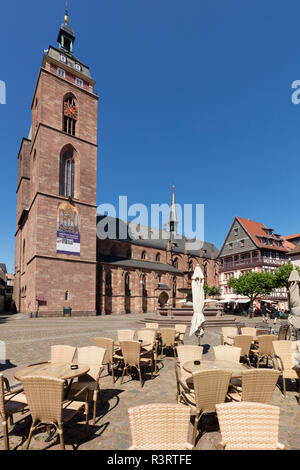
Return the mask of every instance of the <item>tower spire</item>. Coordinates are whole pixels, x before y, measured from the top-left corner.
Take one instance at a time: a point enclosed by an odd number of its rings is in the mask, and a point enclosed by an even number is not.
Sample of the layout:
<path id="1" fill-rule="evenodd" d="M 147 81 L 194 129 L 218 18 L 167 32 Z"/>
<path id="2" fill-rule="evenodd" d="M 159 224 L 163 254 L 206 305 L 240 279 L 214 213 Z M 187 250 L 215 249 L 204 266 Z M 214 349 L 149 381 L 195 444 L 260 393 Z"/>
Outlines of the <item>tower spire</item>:
<path id="1" fill-rule="evenodd" d="M 175 193 L 175 185 L 173 185 L 172 198 L 172 200 L 170 212 L 170 218 L 169 223 L 171 236 L 175 236 L 173 235 L 177 233 L 177 227 L 178 223 L 177 216 L 176 208 Z"/>

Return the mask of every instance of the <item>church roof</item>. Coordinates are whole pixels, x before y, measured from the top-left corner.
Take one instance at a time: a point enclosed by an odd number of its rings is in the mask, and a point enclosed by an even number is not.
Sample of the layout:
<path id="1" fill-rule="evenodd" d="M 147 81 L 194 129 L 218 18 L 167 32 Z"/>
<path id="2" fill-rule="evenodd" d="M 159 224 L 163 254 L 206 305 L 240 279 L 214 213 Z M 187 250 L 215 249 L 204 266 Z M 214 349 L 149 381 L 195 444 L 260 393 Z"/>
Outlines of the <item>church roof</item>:
<path id="1" fill-rule="evenodd" d="M 111 227 L 115 227 L 115 233 L 112 233 L 109 239 L 120 241 L 125 241 L 133 244 L 156 249 L 165 250 L 168 248 L 168 242 L 170 239 L 170 233 L 165 230 L 162 230 L 141 225 L 130 222 L 125 222 L 120 219 L 102 215 L 97 215 L 97 224 L 102 221 L 102 226 L 105 225 L 104 221 Z M 211 243 L 204 241 L 199 249 L 192 250 L 192 249 L 186 251 L 193 256 L 200 256 L 201 249 L 203 250 L 203 258 L 212 259 L 213 254 L 215 259 L 218 254 L 218 249 Z M 172 251 L 175 253 L 185 253 L 186 244 L 196 240 L 188 239 L 187 237 L 181 236 L 181 238 L 175 238 L 172 242 Z"/>
<path id="2" fill-rule="evenodd" d="M 106 264 L 114 265 L 128 268 L 141 269 L 147 269 L 153 271 L 153 270 L 157 271 L 168 272 L 175 274 L 184 274 L 179 270 L 172 265 L 156 262 L 152 262 L 144 260 L 128 259 L 121 258 L 117 257 L 102 255 L 97 256 L 97 261 L 101 263 Z"/>

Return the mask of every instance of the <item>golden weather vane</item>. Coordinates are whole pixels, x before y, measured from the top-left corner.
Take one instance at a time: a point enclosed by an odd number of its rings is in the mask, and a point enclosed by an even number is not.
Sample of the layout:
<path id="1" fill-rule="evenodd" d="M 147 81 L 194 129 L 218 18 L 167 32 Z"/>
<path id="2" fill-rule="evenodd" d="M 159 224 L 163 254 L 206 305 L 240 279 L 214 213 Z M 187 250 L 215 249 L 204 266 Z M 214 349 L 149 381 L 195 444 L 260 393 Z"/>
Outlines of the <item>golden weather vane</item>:
<path id="1" fill-rule="evenodd" d="M 66 0 L 65 5 L 65 15 L 64 20 L 65 24 L 67 24 L 68 26 L 69 22 L 68 6 L 68 0 Z"/>

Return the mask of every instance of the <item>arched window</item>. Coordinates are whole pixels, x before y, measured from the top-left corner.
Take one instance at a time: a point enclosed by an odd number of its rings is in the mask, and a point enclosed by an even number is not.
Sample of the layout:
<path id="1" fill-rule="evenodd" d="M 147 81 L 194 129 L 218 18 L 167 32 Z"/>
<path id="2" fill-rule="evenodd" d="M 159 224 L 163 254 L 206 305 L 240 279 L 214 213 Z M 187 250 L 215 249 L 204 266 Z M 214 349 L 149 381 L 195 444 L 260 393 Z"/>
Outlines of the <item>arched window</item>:
<path id="1" fill-rule="evenodd" d="M 173 264 L 173 268 L 174 266 L 177 270 L 178 268 L 178 258 L 175 258 L 172 263 Z"/>
<path id="2" fill-rule="evenodd" d="M 143 275 L 142 279 L 142 283 L 143 297 L 146 297 L 147 295 L 147 288 L 146 275 Z"/>
<path id="3" fill-rule="evenodd" d="M 130 290 L 130 274 L 128 273 L 126 273 L 125 278 L 125 296 L 129 296 L 131 295 Z"/>
<path id="4" fill-rule="evenodd" d="M 111 296 L 112 294 L 112 279 L 111 272 L 108 271 L 106 274 L 105 279 L 105 293 L 107 296 Z"/>
<path id="5" fill-rule="evenodd" d="M 63 131 L 73 136 L 75 136 L 76 132 L 76 125 L 78 118 L 78 108 L 76 104 L 74 96 L 70 94 L 65 97 L 63 103 Z"/>
<path id="6" fill-rule="evenodd" d="M 156 256 L 156 262 L 160 262 L 161 260 L 161 256 L 159 252 Z"/>
<path id="7" fill-rule="evenodd" d="M 189 267 L 188 268 L 189 272 L 192 272 L 193 270 L 193 262 L 191 259 L 189 262 Z"/>
<path id="8" fill-rule="evenodd" d="M 61 160 L 61 180 L 60 195 L 67 197 L 71 197 L 74 198 L 74 194 L 75 172 L 75 163 L 73 153 L 72 151 L 67 151 L 63 156 Z"/>
<path id="9" fill-rule="evenodd" d="M 143 251 L 141 257 L 142 260 L 146 260 L 146 251 Z"/>
<path id="10" fill-rule="evenodd" d="M 24 273 L 25 269 L 25 262 L 26 246 L 26 242 L 24 239 L 23 243 L 23 247 L 22 260 L 22 270 Z"/>

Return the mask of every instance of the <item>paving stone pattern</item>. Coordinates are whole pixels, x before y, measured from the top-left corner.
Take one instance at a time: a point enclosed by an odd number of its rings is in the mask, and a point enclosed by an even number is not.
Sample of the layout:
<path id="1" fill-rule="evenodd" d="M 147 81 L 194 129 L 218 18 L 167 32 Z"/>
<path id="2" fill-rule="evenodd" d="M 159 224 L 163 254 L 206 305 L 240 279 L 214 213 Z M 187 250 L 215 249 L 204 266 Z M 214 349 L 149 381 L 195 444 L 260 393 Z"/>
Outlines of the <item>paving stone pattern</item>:
<path id="1" fill-rule="evenodd" d="M 83 422 L 80 416 L 65 426 L 65 439 L 66 449 L 101 450 L 127 450 L 131 443 L 127 411 L 129 407 L 153 403 L 176 403 L 176 386 L 174 370 L 174 359 L 171 355 L 159 361 L 159 371 L 152 381 L 149 374 L 144 374 L 145 380 L 144 387 L 141 388 L 137 377 L 127 377 L 122 386 L 120 378 L 114 385 L 106 369 L 101 378 L 100 384 L 104 401 L 104 407 L 98 402 L 96 426 L 90 420 L 90 435 L 86 441 Z M 0 370 L 9 378 L 12 384 L 17 383 L 14 377 L 17 368 L 48 360 L 50 356 L 50 346 L 58 344 L 66 344 L 78 347 L 94 345 L 94 337 L 101 336 L 117 339 L 117 329 L 140 329 L 140 315 L 81 318 L 29 319 L 22 315 L 4 316 L 0 317 L 0 340 L 6 343 L 8 366 L 0 366 Z M 298 396 L 296 384 L 291 382 L 288 386 L 288 397 L 284 399 L 278 387 L 273 393 L 272 404 L 279 406 L 281 410 L 280 431 L 279 440 L 290 449 L 300 449 L 300 407 L 297 401 Z M 203 433 L 197 444 L 197 449 L 214 450 L 221 439 L 216 420 L 206 416 L 203 421 Z M 24 444 L 29 428 L 29 419 L 25 418 L 25 428 L 23 423 L 10 428 L 10 445 L 12 449 L 24 449 Z M 213 359 L 213 346 L 220 344 L 221 330 L 207 330 L 202 342 L 206 359 Z M 40 433 L 35 435 L 31 445 L 31 449 L 58 449 L 59 445 L 56 437 L 49 444 L 45 443 L 46 432 L 42 429 Z M 195 336 L 190 338 L 187 332 L 184 344 L 197 344 Z M 0 429 L 0 449 L 3 449 L 2 431 Z M 245 320 L 249 327 L 258 320 Z M 17 415 L 15 422 L 22 417 Z"/>

